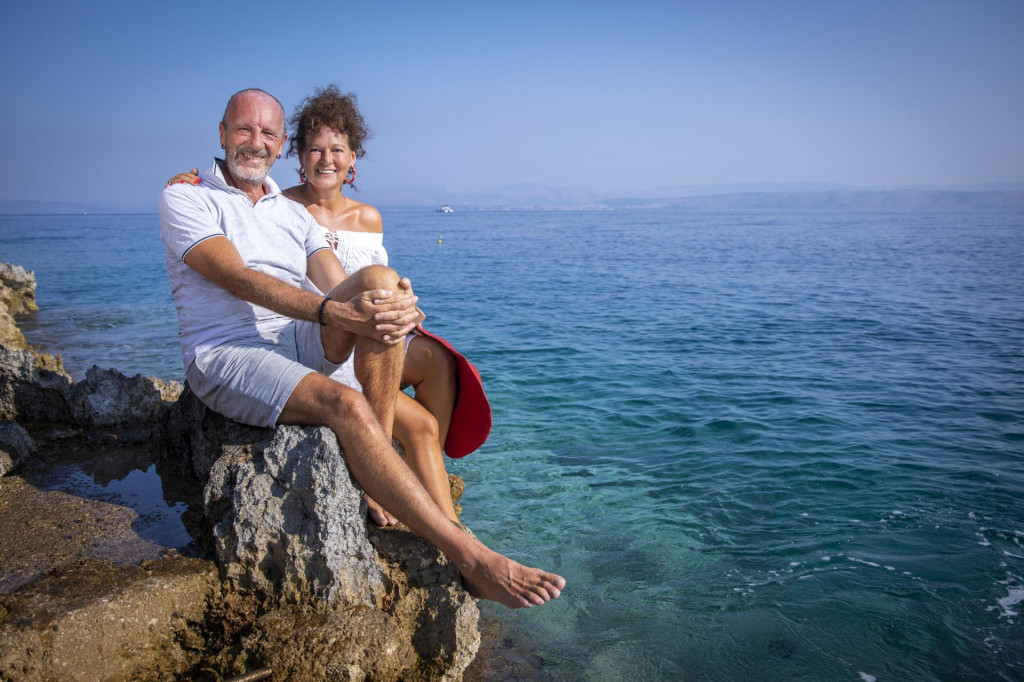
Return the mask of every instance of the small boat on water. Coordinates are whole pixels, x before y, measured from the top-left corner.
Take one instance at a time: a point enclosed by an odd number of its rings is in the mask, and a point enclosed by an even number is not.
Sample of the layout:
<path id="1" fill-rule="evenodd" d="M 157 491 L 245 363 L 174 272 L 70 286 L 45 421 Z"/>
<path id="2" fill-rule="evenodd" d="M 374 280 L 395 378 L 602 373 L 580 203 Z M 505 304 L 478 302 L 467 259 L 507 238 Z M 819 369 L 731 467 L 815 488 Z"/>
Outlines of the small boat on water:
<path id="1" fill-rule="evenodd" d="M 447 214 L 454 213 L 454 210 L 447 204 L 443 204 L 442 206 L 436 209 L 436 212 L 441 213 L 445 213 Z"/>

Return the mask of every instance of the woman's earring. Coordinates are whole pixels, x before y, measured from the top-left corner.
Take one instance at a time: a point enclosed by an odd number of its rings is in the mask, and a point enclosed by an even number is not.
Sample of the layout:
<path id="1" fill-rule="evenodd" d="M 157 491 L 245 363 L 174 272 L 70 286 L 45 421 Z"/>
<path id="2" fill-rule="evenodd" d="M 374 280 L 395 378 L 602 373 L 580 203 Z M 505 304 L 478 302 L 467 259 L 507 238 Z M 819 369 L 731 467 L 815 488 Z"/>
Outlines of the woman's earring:
<path id="1" fill-rule="evenodd" d="M 304 168 L 300 166 L 299 170 L 298 168 L 298 173 L 300 180 L 301 184 L 306 184 L 308 181 L 307 177 L 304 172 Z"/>
<path id="2" fill-rule="evenodd" d="M 356 178 L 356 170 L 354 166 L 350 166 L 349 171 L 344 181 L 346 183 L 350 185 L 354 185 L 354 182 Z"/>

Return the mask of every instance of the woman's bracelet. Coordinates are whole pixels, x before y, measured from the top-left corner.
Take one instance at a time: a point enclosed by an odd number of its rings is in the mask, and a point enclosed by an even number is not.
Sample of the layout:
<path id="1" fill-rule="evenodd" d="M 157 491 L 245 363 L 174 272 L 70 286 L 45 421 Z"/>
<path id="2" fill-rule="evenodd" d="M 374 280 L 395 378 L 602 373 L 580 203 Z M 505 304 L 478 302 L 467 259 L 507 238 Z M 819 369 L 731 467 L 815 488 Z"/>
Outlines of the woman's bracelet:
<path id="1" fill-rule="evenodd" d="M 324 298 L 319 307 L 318 314 L 318 318 L 320 326 L 325 326 L 324 315 L 324 310 L 326 305 L 331 298 L 328 296 Z"/>

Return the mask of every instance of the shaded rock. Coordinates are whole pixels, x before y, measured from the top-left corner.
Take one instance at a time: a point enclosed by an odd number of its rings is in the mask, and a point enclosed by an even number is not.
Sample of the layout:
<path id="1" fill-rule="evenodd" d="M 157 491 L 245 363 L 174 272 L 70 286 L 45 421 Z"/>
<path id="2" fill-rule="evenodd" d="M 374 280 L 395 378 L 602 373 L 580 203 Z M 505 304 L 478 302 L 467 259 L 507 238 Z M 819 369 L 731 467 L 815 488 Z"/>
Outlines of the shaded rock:
<path id="1" fill-rule="evenodd" d="M 37 447 L 35 442 L 24 428 L 15 422 L 10 420 L 0 421 L 0 478 L 15 468 L 29 456 Z"/>
<path id="2" fill-rule="evenodd" d="M 177 400 L 182 390 L 182 385 L 174 381 L 166 382 L 155 378 L 138 376 L 128 377 L 113 369 L 104 369 L 94 366 L 88 370 L 85 379 L 71 386 L 67 397 L 73 419 L 77 424 L 87 427 L 136 426 L 141 424 L 158 422 L 162 411 Z"/>
<path id="3" fill-rule="evenodd" d="M 4 263 L 0 263 L 0 308 L 6 308 L 12 317 L 20 317 L 38 310 L 35 297 L 36 285 L 34 273 L 21 266 Z"/>
<path id="4" fill-rule="evenodd" d="M 30 350 L 19 350 L 0 345 L 0 419 L 15 419 L 21 423 L 39 421 L 66 423 L 71 422 L 71 410 L 66 399 L 72 382 L 59 361 L 50 356 L 42 356 Z"/>
<path id="5" fill-rule="evenodd" d="M 133 566 L 117 565 L 105 560 L 84 560 L 51 572 L 13 594 L 0 597 L 0 680 L 128 681 L 165 680 L 187 671 L 200 657 L 192 647 L 212 601 L 219 597 L 220 589 L 216 570 L 211 562 L 177 556 L 170 556 Z"/>

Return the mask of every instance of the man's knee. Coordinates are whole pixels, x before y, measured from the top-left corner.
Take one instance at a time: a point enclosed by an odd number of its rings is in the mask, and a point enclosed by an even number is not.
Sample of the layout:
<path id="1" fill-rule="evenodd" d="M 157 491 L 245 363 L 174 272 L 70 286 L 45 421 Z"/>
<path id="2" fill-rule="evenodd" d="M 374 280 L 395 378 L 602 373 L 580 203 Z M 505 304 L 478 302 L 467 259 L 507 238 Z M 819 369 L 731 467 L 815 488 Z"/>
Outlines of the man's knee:
<path id="1" fill-rule="evenodd" d="M 329 425 L 339 425 L 345 428 L 356 428 L 377 423 L 376 418 L 369 404 L 360 392 L 340 383 L 332 382 L 336 385 L 330 390 L 321 395 L 323 413 L 329 417 L 330 421 Z"/>

